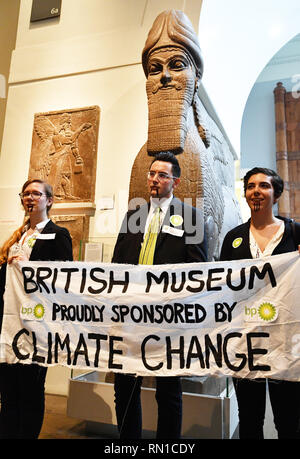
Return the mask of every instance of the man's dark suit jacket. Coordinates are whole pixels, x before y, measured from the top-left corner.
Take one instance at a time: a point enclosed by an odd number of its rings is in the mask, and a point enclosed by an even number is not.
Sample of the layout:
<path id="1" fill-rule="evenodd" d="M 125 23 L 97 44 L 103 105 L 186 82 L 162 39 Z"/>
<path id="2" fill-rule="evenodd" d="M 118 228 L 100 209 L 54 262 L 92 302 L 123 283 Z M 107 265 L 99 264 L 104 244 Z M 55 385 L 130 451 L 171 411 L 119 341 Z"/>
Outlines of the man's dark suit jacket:
<path id="1" fill-rule="evenodd" d="M 50 220 L 45 226 L 41 232 L 41 234 L 55 234 L 55 239 L 37 239 L 33 247 L 30 258 L 30 261 L 73 261 L 72 240 L 68 230 L 55 224 Z M 3 296 L 5 288 L 6 276 L 6 263 L 0 267 L 0 331 L 1 333 L 1 328 L 3 313 Z"/>
<path id="2" fill-rule="evenodd" d="M 196 208 L 186 205 L 176 198 L 173 198 L 171 202 L 161 227 L 157 240 L 154 257 L 154 264 L 166 264 L 181 263 L 204 262 L 207 260 L 207 250 L 206 243 L 203 232 L 203 220 L 201 212 Z M 139 256 L 144 235 L 144 231 L 149 208 L 149 204 L 137 210 L 128 211 L 124 219 L 115 247 L 112 262 L 117 263 L 138 264 Z M 170 234 L 162 231 L 164 225 L 179 231 L 183 230 L 183 236 Z M 182 216 L 182 224 L 174 226 L 170 220 L 173 214 Z M 138 224 L 139 230 L 136 232 L 135 228 Z M 197 240 L 198 242 L 193 242 L 193 237 Z M 196 239 L 196 232 L 198 232 L 198 237 Z M 198 221 L 198 227 L 195 226 Z"/>

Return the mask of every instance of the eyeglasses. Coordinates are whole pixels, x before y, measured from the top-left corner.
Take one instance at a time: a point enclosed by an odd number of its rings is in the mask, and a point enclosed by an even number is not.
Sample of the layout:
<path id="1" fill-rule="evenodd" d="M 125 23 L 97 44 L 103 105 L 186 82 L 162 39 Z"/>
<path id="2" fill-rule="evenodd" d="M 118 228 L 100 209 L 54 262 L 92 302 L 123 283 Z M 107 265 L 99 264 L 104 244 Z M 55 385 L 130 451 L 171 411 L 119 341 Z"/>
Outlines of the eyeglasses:
<path id="1" fill-rule="evenodd" d="M 39 200 L 41 197 L 42 196 L 47 194 L 36 191 L 33 191 L 31 192 L 27 192 L 19 193 L 20 198 L 22 199 L 27 198 L 31 196 L 33 200 Z"/>
<path id="2" fill-rule="evenodd" d="M 157 174 L 157 177 L 158 181 L 165 181 L 169 179 L 175 179 L 179 177 L 177 177 L 171 176 L 163 172 L 160 172 L 151 171 L 147 172 L 147 178 L 153 180 Z"/>

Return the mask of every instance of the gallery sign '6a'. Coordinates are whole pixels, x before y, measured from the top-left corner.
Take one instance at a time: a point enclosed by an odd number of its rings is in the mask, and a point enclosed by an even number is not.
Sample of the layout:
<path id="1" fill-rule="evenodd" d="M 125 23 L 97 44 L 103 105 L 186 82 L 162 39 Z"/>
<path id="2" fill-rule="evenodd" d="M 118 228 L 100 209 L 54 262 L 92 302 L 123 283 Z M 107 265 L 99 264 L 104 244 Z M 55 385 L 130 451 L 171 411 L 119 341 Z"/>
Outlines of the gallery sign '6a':
<path id="1" fill-rule="evenodd" d="M 59 17 L 61 12 L 61 0 L 33 0 L 32 5 L 31 15 L 30 22 L 34 22 L 47 19 L 51 19 L 55 17 Z"/>

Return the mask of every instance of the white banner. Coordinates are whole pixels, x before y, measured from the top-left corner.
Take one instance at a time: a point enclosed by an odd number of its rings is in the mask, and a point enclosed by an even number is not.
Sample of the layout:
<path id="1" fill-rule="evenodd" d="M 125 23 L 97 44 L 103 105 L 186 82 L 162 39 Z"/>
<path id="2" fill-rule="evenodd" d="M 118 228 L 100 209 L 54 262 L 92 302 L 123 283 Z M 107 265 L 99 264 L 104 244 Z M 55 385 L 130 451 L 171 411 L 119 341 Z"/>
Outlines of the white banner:
<path id="1" fill-rule="evenodd" d="M 8 266 L 4 313 L 1 341 L 1 361 L 29 363 L 35 362 L 42 365 L 63 365 L 79 369 L 94 369 L 142 375 L 210 375 L 217 376 L 228 375 L 251 378 L 264 377 L 300 381 L 300 283 L 299 279 L 300 261 L 298 251 L 257 260 L 171 265 L 140 266 L 75 262 L 28 262 Z"/>

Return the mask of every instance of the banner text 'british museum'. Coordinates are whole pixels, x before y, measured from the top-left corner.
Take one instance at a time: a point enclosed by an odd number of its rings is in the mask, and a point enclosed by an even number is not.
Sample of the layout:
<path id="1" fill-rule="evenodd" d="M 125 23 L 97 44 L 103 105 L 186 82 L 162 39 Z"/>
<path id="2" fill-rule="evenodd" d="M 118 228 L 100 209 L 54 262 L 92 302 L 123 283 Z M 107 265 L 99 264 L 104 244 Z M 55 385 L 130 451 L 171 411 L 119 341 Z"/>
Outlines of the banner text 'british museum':
<path id="1" fill-rule="evenodd" d="M 193 375 L 231 376 L 252 378 L 263 377 L 300 381 L 300 258 L 297 252 L 253 260 L 172 265 L 141 266 L 76 262 L 25 262 L 8 266 L 3 323 L 1 337 L 1 361 L 68 366 L 74 368 L 158 376 Z"/>

